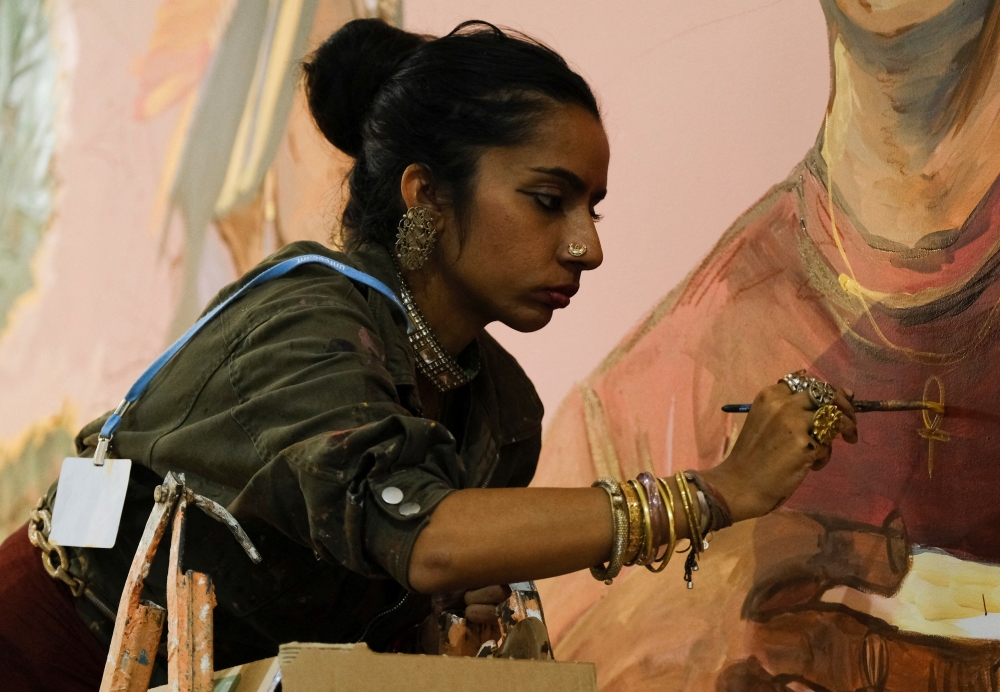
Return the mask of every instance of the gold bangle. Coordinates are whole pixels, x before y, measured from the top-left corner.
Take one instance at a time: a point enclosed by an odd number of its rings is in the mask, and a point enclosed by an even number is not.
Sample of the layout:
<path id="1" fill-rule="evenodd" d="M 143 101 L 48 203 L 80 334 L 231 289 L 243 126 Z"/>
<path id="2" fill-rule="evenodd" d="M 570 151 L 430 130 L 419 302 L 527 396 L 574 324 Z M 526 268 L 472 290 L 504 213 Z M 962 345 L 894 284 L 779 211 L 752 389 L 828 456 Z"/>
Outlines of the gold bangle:
<path id="1" fill-rule="evenodd" d="M 691 546 L 695 553 L 701 552 L 703 541 L 701 533 L 701 525 L 699 513 L 696 509 L 695 500 L 692 495 L 689 485 L 686 478 L 682 472 L 678 472 L 674 477 L 680 494 L 689 530 Z"/>
<path id="2" fill-rule="evenodd" d="M 641 510 L 638 499 L 633 488 L 627 483 L 622 483 L 620 487 L 626 499 L 628 512 L 629 523 L 628 540 L 624 558 L 624 566 L 630 566 L 635 564 L 638 557 L 639 550 L 642 540 L 642 533 Z"/>
<path id="3" fill-rule="evenodd" d="M 643 526 L 643 536 L 642 547 L 637 557 L 637 564 L 645 565 L 649 564 L 655 556 L 654 554 L 652 520 L 648 499 L 644 489 L 636 479 L 630 479 L 628 483 L 636 493 L 639 501 L 641 513 L 641 518 Z"/>
<path id="4" fill-rule="evenodd" d="M 658 560 L 656 568 L 650 565 L 645 566 L 651 571 L 657 573 L 661 572 L 668 564 L 676 547 L 677 539 L 673 505 L 674 503 L 674 498 L 668 484 L 661 478 L 656 478 L 656 482 L 661 494 L 665 507 L 668 519 L 669 533 L 669 538 L 666 551 L 663 557 Z"/>
<path id="5" fill-rule="evenodd" d="M 700 528 L 700 519 L 694 507 L 694 503 L 687 480 L 682 472 L 677 472 L 674 477 L 682 503 L 688 525 L 690 535 L 691 549 L 697 554 L 703 550 L 703 540 Z"/>
<path id="6" fill-rule="evenodd" d="M 611 558 L 606 566 L 598 565 L 590 568 L 592 576 L 596 579 L 610 585 L 615 577 L 619 574 L 623 566 L 623 560 L 629 527 L 624 495 L 618 482 L 611 478 L 600 478 L 591 486 L 603 488 L 608 494 L 611 506 L 613 525 L 613 541 Z"/>

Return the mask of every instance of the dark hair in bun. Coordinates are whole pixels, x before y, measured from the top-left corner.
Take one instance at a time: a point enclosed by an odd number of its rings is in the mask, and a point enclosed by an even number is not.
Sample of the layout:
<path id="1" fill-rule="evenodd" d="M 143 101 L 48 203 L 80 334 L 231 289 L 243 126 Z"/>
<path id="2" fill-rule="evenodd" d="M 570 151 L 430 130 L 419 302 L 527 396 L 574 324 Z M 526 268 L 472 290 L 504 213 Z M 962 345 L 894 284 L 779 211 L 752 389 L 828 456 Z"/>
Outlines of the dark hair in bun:
<path id="1" fill-rule="evenodd" d="M 379 20 L 366 19 L 349 22 L 329 38 L 305 64 L 305 84 L 310 110 L 320 130 L 333 145 L 357 159 L 349 177 L 350 196 L 342 218 L 348 247 L 372 242 L 388 247 L 394 244 L 397 222 L 405 210 L 399 187 L 403 171 L 411 164 L 421 163 L 448 191 L 459 218 L 466 212 L 479 157 L 485 148 L 520 144 L 530 137 L 538 120 L 558 104 L 578 104 L 600 120 L 599 106 L 587 83 L 553 50 L 525 36 L 502 30 L 483 21 L 465 22 L 444 37 L 435 39 L 402 31 Z"/>
<path id="2" fill-rule="evenodd" d="M 425 41 L 422 37 L 395 28 L 379 20 L 369 19 L 352 21 L 328 38 L 304 66 L 306 91 L 311 112 L 319 128 L 327 139 L 339 149 L 356 158 L 361 152 L 363 121 L 378 91 L 392 75 L 401 58 Z"/>

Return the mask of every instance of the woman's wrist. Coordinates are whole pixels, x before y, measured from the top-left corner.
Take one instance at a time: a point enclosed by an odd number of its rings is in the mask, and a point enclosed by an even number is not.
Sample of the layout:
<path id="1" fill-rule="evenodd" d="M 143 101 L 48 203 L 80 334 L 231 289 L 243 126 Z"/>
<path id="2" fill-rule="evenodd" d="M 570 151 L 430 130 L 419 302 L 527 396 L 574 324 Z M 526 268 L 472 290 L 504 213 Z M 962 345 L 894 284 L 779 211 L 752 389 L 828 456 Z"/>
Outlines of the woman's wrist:
<path id="1" fill-rule="evenodd" d="M 697 487 L 699 501 L 702 506 L 703 515 L 702 520 L 702 531 L 707 533 L 727 528 L 733 524 L 731 513 L 727 500 L 715 486 L 701 472 L 690 470 L 685 473 L 686 478 Z"/>
<path id="2" fill-rule="evenodd" d="M 738 479 L 723 464 L 713 468 L 698 472 L 728 511 L 729 518 L 733 524 L 759 515 L 752 510 L 752 503 L 747 502 L 748 498 L 746 485 Z"/>

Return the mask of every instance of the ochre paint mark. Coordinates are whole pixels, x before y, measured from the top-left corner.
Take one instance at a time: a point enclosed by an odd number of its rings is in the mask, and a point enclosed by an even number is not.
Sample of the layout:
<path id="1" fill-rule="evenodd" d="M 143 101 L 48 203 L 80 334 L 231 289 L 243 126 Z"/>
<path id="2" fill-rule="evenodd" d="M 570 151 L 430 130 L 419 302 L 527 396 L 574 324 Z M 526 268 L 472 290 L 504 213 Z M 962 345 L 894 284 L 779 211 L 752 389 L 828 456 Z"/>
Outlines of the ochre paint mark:
<path id="1" fill-rule="evenodd" d="M 598 477 L 611 477 L 616 479 L 621 477 L 621 468 L 615 448 L 612 441 L 603 405 L 597 392 L 590 385 L 583 385 L 582 390 L 584 409 L 585 425 L 594 469 Z"/>
<path id="2" fill-rule="evenodd" d="M 928 441 L 928 476 L 933 477 L 934 459 L 934 446 L 935 442 L 947 443 L 950 439 L 950 434 L 940 428 L 945 415 L 945 389 L 943 383 L 939 377 L 933 375 L 926 381 L 923 396 L 923 403 L 928 407 L 922 411 L 924 428 L 917 430 L 917 434 Z M 932 384 L 936 384 L 938 391 L 938 400 L 934 401 L 928 398 Z"/>

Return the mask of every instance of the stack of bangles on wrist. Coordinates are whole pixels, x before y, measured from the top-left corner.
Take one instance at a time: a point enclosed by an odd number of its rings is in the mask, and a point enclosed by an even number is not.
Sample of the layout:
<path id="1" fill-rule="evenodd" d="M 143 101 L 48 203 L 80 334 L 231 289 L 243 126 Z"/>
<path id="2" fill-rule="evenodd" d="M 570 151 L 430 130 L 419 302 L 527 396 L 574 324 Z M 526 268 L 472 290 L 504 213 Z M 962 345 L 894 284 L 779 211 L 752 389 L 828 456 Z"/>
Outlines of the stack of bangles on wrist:
<path id="1" fill-rule="evenodd" d="M 591 568 L 592 575 L 609 586 L 624 566 L 641 565 L 654 572 L 663 571 L 675 551 L 678 540 L 675 525 L 674 494 L 666 480 L 644 472 L 635 479 L 621 483 L 611 478 L 601 478 L 592 485 L 606 490 L 610 498 L 614 530 L 611 559 L 607 565 L 599 565 Z M 689 588 L 693 588 L 692 573 L 698 569 L 697 558 L 708 547 L 707 534 L 732 525 L 730 511 L 723 497 L 696 472 L 690 471 L 675 473 L 674 478 L 691 537 L 686 561 L 684 578 Z"/>

